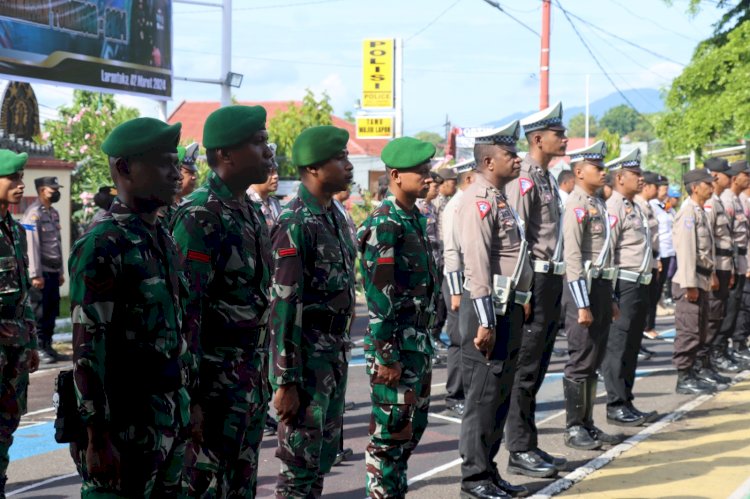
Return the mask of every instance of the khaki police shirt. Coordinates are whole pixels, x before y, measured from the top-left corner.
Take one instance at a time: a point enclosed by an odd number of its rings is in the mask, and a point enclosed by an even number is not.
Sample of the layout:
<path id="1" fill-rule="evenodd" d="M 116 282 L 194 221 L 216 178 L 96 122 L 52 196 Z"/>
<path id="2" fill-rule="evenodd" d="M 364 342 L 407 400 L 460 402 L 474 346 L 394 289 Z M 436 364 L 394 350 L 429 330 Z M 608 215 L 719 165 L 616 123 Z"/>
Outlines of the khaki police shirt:
<path id="1" fill-rule="evenodd" d="M 699 288 L 709 292 L 711 280 L 710 275 L 714 268 L 714 242 L 708 219 L 703 208 L 695 203 L 692 198 L 688 198 L 683 203 L 675 218 L 673 229 L 673 238 L 678 266 L 672 281 L 684 288 Z M 701 274 L 696 270 L 700 268 Z"/>
<path id="2" fill-rule="evenodd" d="M 522 231 L 517 222 L 517 216 L 503 193 L 490 184 L 481 174 L 477 174 L 473 183 L 466 189 L 460 203 L 457 214 L 460 221 L 460 240 L 466 242 L 460 246 L 465 268 L 466 285 L 472 299 L 477 299 L 492 296 L 493 275 L 497 274 L 512 277 L 519 258 L 519 252 L 522 246 Z M 525 292 L 531 288 L 533 273 L 527 257 L 520 273 L 516 289 Z"/>
<path id="3" fill-rule="evenodd" d="M 636 272 L 643 272 L 652 270 L 652 262 L 651 243 L 645 216 L 637 204 L 630 201 L 617 191 L 614 191 L 606 203 L 608 214 L 613 218 L 611 223 L 612 233 L 612 241 L 614 253 L 614 263 L 621 270 Z"/>
<path id="4" fill-rule="evenodd" d="M 635 195 L 634 200 L 645 214 L 648 222 L 648 227 L 650 235 L 652 255 L 652 269 L 657 269 L 659 260 L 659 224 L 652 207 L 649 202 L 645 200 L 641 195 Z"/>
<path id="5" fill-rule="evenodd" d="M 455 224 L 456 215 L 464 194 L 464 190 L 458 190 L 445 207 L 442 216 L 441 225 L 441 229 L 443 236 L 443 248 L 444 274 L 448 282 L 450 293 L 453 295 L 461 295 L 463 286 L 463 272 L 464 268 L 461 253 L 460 235 L 458 224 Z"/>
<path id="6" fill-rule="evenodd" d="M 31 279 L 43 276 L 43 272 L 58 272 L 62 274 L 63 270 L 60 217 L 58 212 L 54 207 L 45 208 L 38 199 L 27 208 L 21 222 L 26 230 L 29 260 L 29 275 Z"/>
<path id="7" fill-rule="evenodd" d="M 605 245 L 607 234 L 607 226 L 610 222 L 606 207 L 602 200 L 593 195 L 589 195 L 584 189 L 577 185 L 569 195 L 564 210 L 563 221 L 564 254 L 566 265 L 566 277 L 569 282 L 586 279 L 584 265 L 588 260 L 594 268 L 598 260 L 601 252 Z M 607 268 L 612 266 L 612 249 L 610 244 L 599 268 Z"/>
<path id="8" fill-rule="evenodd" d="M 562 235 L 560 229 L 561 216 L 559 195 L 557 184 L 553 177 L 538 164 L 531 156 L 527 155 L 521 163 L 521 169 L 519 177 L 508 183 L 504 189 L 510 205 L 516 210 L 524 224 L 525 235 L 530 247 L 532 258 L 540 260 L 551 260 L 556 257 L 558 261 L 562 259 L 562 250 L 559 255 L 554 255 L 558 240 Z"/>
<path id="9" fill-rule="evenodd" d="M 734 272 L 733 249 L 733 243 L 730 225 L 730 221 L 723 204 L 718 195 L 714 194 L 704 205 L 704 209 L 714 238 L 715 249 L 714 253 L 715 265 L 715 270 L 730 271 Z"/>
<path id="10" fill-rule="evenodd" d="M 735 270 L 736 274 L 745 274 L 748 269 L 747 251 L 748 241 L 748 219 L 739 197 L 733 193 L 731 189 L 726 189 L 720 197 L 723 203 L 730 222 L 730 226 L 735 250 L 735 256 L 734 260 Z"/>

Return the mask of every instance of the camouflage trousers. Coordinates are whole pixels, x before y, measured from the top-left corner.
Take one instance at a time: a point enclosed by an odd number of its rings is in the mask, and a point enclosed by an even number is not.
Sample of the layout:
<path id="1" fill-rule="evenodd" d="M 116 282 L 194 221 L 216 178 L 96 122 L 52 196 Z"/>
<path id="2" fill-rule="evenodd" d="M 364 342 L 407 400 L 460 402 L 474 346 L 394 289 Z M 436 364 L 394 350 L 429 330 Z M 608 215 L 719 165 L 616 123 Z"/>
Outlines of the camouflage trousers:
<path id="1" fill-rule="evenodd" d="M 26 413 L 27 391 L 29 379 L 28 371 L 26 367 L 27 355 L 28 350 L 21 347 L 3 346 L 0 349 L 0 477 L 5 477 L 9 462 L 9 449 L 13 441 L 13 434 L 18 427 L 22 415 Z"/>
<path id="2" fill-rule="evenodd" d="M 372 408 L 369 430 L 370 440 L 366 450 L 366 458 L 367 492 L 370 497 L 380 499 L 405 497 L 407 492 L 407 461 L 419 442 L 426 428 L 432 375 L 430 356 L 419 352 L 402 351 L 400 355 L 402 370 L 401 379 L 397 387 L 390 387 L 380 382 L 377 371 L 377 365 L 373 357 L 367 356 L 367 372 L 370 377 Z"/>
<path id="3" fill-rule="evenodd" d="M 182 429 L 141 426 L 132 426 L 125 430 L 112 433 L 113 445 L 119 453 L 120 461 L 120 469 L 119 484 L 101 483 L 91 478 L 87 473 L 86 454 L 86 445 L 71 444 L 71 454 L 82 478 L 81 498 L 140 498 L 183 497 L 182 473 L 186 443 Z"/>
<path id="4" fill-rule="evenodd" d="M 216 356 L 205 354 L 200 367 L 200 385 L 199 394 L 193 398 L 193 403 L 201 406 L 203 414 L 203 439 L 201 443 L 189 441 L 185 463 L 185 475 L 190 497 L 223 498 L 255 497 L 257 484 L 258 456 L 268 409 L 270 394 L 268 378 L 268 351 L 244 352 L 238 349 L 228 349 Z"/>
<path id="5" fill-rule="evenodd" d="M 281 470 L 277 479 L 276 498 L 297 497 L 309 497 L 318 498 L 322 496 L 324 475 L 330 471 L 339 448 L 345 395 L 348 376 L 348 363 L 346 349 L 334 355 L 321 356 L 314 354 L 306 357 L 303 361 L 303 372 L 304 386 L 297 386 L 301 402 L 297 420 L 291 424 L 279 423 L 276 457 L 281 460 Z"/>

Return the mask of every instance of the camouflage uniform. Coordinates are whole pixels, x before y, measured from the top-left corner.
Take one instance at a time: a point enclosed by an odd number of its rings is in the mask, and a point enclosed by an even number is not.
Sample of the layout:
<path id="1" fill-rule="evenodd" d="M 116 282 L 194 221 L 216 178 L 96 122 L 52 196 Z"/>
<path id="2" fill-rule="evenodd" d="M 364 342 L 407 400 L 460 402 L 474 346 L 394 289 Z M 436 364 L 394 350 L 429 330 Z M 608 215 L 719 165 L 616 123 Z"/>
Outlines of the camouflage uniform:
<path id="1" fill-rule="evenodd" d="M 348 372 L 349 330 L 355 302 L 354 262 L 355 250 L 346 218 L 334 205 L 323 207 L 304 185 L 300 185 L 298 195 L 283 209 L 272 235 L 275 266 L 272 290 L 271 318 L 273 366 L 271 379 L 275 389 L 284 384 L 296 384 L 301 402 L 298 419 L 291 424 L 279 422 L 277 455 L 282 463 L 276 489 L 276 497 L 320 497 L 323 489 L 323 476 L 330 471 L 339 443 Z"/>
<path id="2" fill-rule="evenodd" d="M 403 497 L 407 491 L 406 471 L 408 459 L 418 443 L 426 427 L 431 383 L 431 357 L 434 352 L 428 332 L 433 318 L 439 291 L 439 277 L 426 232 L 426 218 L 415 210 L 410 213 L 397 206 L 394 196 L 390 196 L 363 222 L 358 234 L 365 291 L 370 315 L 370 323 L 365 339 L 367 372 L 370 377 L 372 409 L 369 431 L 371 439 L 366 451 L 367 491 L 372 498 Z M 398 387 L 394 388 L 378 382 L 377 365 L 390 365 L 400 361 L 403 371 Z"/>
<path id="3" fill-rule="evenodd" d="M 172 232 L 184 257 L 190 293 L 186 311 L 187 339 L 199 371 L 198 382 L 191 387 L 194 403 L 200 405 L 204 415 L 202 444 L 188 443 L 186 473 L 191 495 L 254 497 L 256 488 L 258 455 L 270 395 L 268 380 L 268 344 L 266 333 L 271 263 L 270 240 L 261 214 L 246 195 L 236 200 L 218 175 L 212 171 L 206 183 L 184 199 L 172 221 Z"/>
<path id="4" fill-rule="evenodd" d="M 189 420 L 189 402 L 183 358 L 187 352 L 187 345 L 182 334 L 182 308 L 187 291 L 185 283 L 177 267 L 180 260 L 173 240 L 159 223 L 152 227 L 116 198 L 108 214 L 74 244 L 69 261 L 76 391 L 79 409 L 84 424 L 108 430 L 113 444 L 120 454 L 121 470 L 121 485 L 117 490 L 109 484 L 101 484 L 89 477 L 86 470 L 86 441 L 72 444 L 71 451 L 83 481 L 81 493 L 83 497 L 110 497 L 114 494 L 129 497 L 173 497 L 181 494 L 181 478 L 185 447 L 185 429 Z"/>
<path id="5" fill-rule="evenodd" d="M 0 299 L 0 395 L 0 480 L 4 480 L 9 462 L 8 452 L 13 440 L 13 434 L 19 424 L 21 416 L 26 410 L 28 378 L 27 357 L 30 350 L 37 348 L 37 339 L 35 331 L 35 318 L 30 302 L 28 292 L 30 282 L 27 269 L 26 242 L 26 235 L 22 226 L 16 222 L 8 212 L 0 222 Z"/>

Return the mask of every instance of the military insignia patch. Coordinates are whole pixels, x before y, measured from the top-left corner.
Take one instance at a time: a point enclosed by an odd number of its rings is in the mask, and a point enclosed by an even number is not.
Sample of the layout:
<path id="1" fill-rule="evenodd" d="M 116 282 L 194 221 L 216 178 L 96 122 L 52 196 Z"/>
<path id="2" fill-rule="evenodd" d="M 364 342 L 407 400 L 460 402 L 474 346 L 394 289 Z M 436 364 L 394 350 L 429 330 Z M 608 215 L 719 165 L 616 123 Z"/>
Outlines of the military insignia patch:
<path id="1" fill-rule="evenodd" d="M 278 252 L 279 257 L 297 256 L 297 249 L 292 247 L 293 248 L 287 248 L 279 249 Z"/>
<path id="2" fill-rule="evenodd" d="M 520 178 L 519 182 L 521 194 L 524 195 L 528 192 L 533 188 L 534 184 L 532 180 L 528 178 Z"/>
<path id="3" fill-rule="evenodd" d="M 382 265 L 390 264 L 391 265 L 395 263 L 395 259 L 392 257 L 381 257 L 377 259 L 377 264 Z"/>
<path id="4" fill-rule="evenodd" d="M 584 220 L 586 215 L 586 211 L 582 208 L 574 208 L 574 212 L 577 220 L 579 224 Z"/>
<path id="5" fill-rule="evenodd" d="M 609 215 L 608 218 L 609 223 L 611 228 L 612 228 L 616 225 L 618 221 L 618 217 L 613 215 Z"/>
<path id="6" fill-rule="evenodd" d="M 491 206 L 489 202 L 485 201 L 478 201 L 476 202 L 480 215 L 481 219 L 484 219 L 491 209 Z"/>
<path id="7" fill-rule="evenodd" d="M 207 254 L 192 250 L 188 250 L 186 257 L 188 261 L 190 260 L 202 263 L 210 263 L 210 256 Z"/>

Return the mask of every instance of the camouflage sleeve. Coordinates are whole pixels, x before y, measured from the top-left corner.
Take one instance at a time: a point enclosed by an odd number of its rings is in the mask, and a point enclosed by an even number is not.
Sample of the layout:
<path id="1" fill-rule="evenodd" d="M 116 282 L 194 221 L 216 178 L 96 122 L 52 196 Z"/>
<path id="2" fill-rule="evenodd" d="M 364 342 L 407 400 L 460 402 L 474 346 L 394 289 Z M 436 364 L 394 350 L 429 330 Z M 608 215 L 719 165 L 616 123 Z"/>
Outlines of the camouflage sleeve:
<path id="1" fill-rule="evenodd" d="M 271 380 L 275 386 L 303 382 L 302 371 L 302 318 L 304 283 L 304 232 L 300 219 L 283 215 L 272 231 L 272 245 L 275 265 L 271 290 L 271 310 L 270 314 L 271 338 L 271 357 L 273 361 Z"/>
<path id="2" fill-rule="evenodd" d="M 217 216 L 201 206 L 183 206 L 173 217 L 171 221 L 171 230 L 179 251 L 184 258 L 184 273 L 188 286 L 188 295 L 185 306 L 183 332 L 189 348 L 195 358 L 195 362 L 199 363 L 203 353 L 201 347 L 202 307 L 204 296 L 213 277 L 218 257 L 218 250 L 221 240 L 221 224 Z"/>
<path id="3" fill-rule="evenodd" d="M 390 219 L 384 219 L 370 225 L 363 225 L 359 233 L 360 261 L 364 283 L 364 289 L 369 311 L 369 322 L 370 334 L 374 341 L 376 361 L 383 366 L 399 361 L 399 347 L 395 333 L 396 320 L 394 306 L 394 292 L 396 287 L 395 274 L 395 246 L 398 236 L 398 225 Z"/>
<path id="4" fill-rule="evenodd" d="M 100 425 L 108 420 L 109 408 L 103 385 L 106 375 L 106 359 L 105 336 L 112 325 L 113 314 L 116 298 L 116 281 L 120 258 L 116 244 L 109 244 L 110 239 L 85 236 L 73 247 L 69 262 L 69 272 L 71 277 L 70 294 L 72 313 L 74 361 L 74 379 L 79 412 L 85 425 Z"/>

